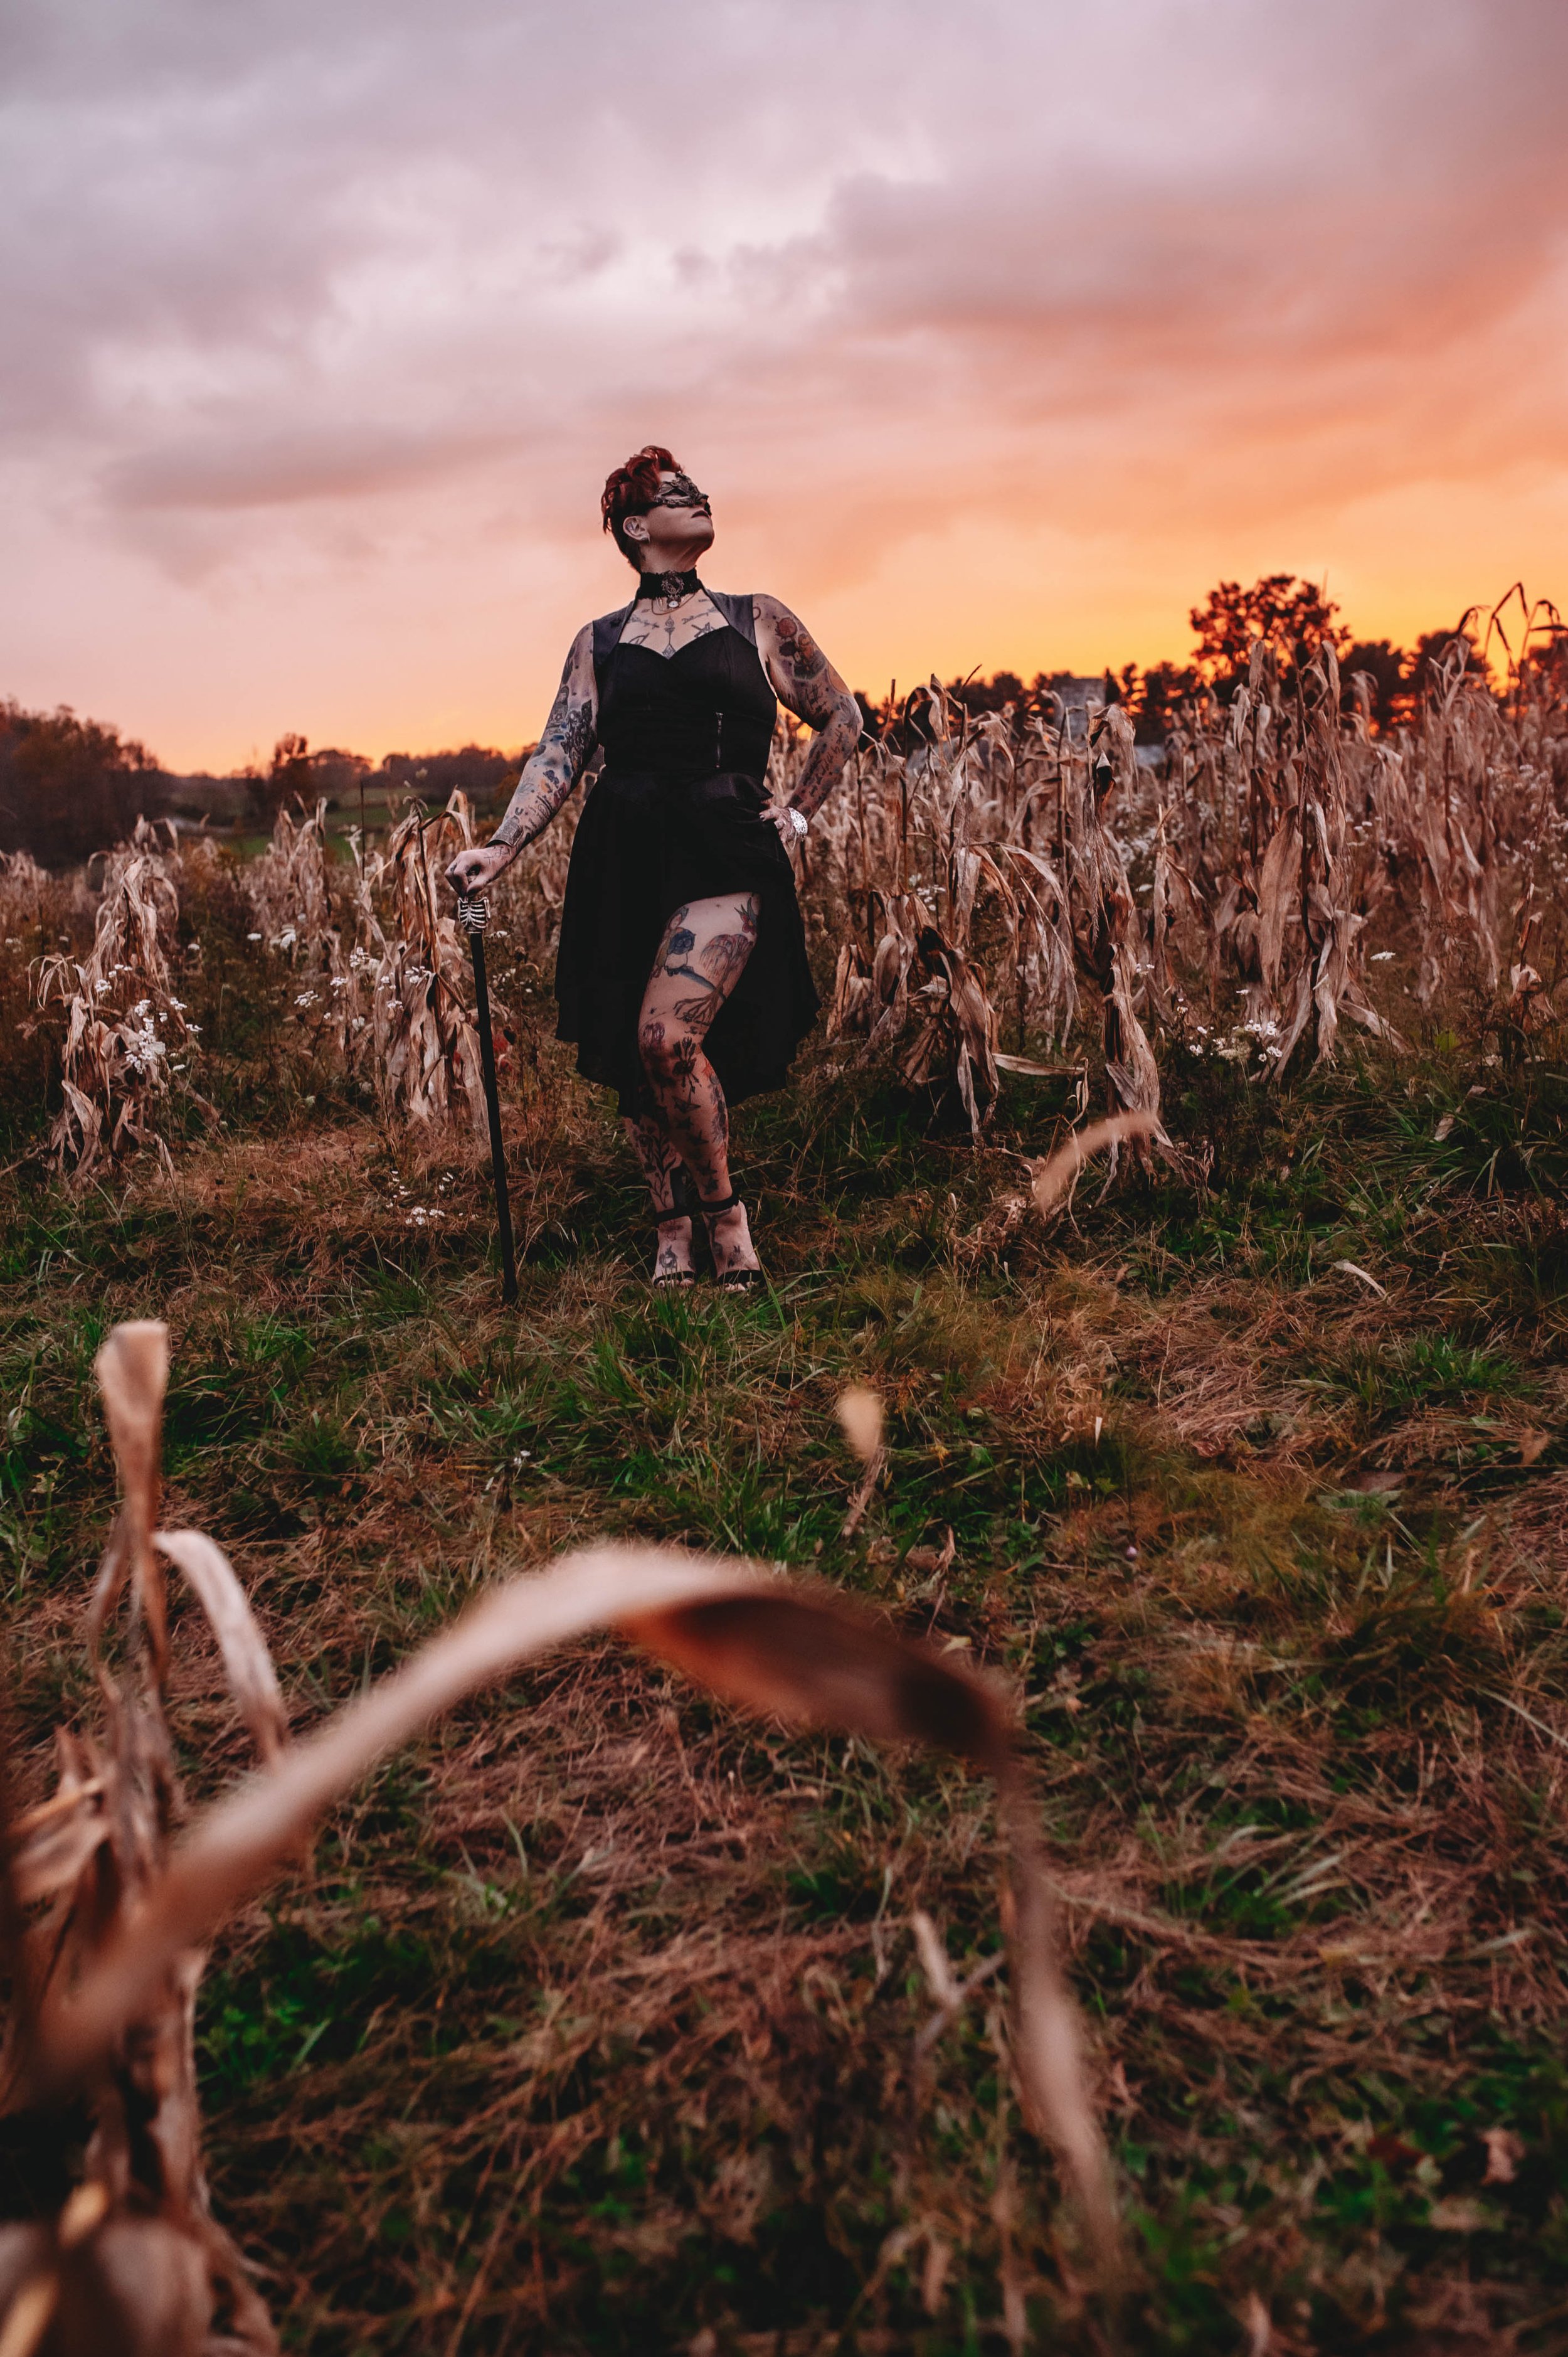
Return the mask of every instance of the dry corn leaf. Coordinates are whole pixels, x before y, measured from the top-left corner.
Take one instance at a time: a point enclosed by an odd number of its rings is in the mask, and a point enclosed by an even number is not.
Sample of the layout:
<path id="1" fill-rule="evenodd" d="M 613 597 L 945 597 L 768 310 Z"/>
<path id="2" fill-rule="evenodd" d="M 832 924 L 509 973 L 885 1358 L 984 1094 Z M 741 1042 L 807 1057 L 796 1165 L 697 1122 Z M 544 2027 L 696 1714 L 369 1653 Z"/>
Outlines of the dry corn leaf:
<path id="1" fill-rule="evenodd" d="M 1359 1265 L 1348 1259 L 1339 1259 L 1330 1265 L 1333 1272 L 1346 1274 L 1355 1278 L 1380 1297 L 1386 1297 L 1388 1288 Z"/>
<path id="2" fill-rule="evenodd" d="M 122 1567 L 97 1584 L 95 1631 L 127 1577 L 143 1621 L 160 1553 L 184 1570 L 212 1620 L 231 1684 L 265 1764 L 205 1813 L 172 1852 L 164 1846 L 175 1785 L 149 1626 L 150 1688 L 122 1692 L 106 1674 L 113 1743 L 100 1776 L 81 1772 L 71 1739 L 62 1738 L 62 1787 L 5 1845 L 18 1888 L 69 1908 L 71 1876 L 92 1874 L 100 1847 L 115 1859 L 114 1902 L 40 1975 L 18 1968 L 35 1996 L 23 2051 L 11 2057 L 12 2095 L 48 2104 L 97 2089 L 116 2119 L 124 2106 L 108 2093 L 128 2053 L 161 2054 L 151 2132 L 194 2173 L 183 2191 L 168 2179 L 176 2221 L 116 2210 L 67 2262 L 55 2243 L 12 2277 L 11 2319 L 45 2274 L 65 2302 L 110 2298 L 99 2281 L 113 2238 L 128 2232 L 125 2299 L 142 2320 L 168 2312 L 163 2345 L 202 2347 L 201 2300 L 219 2300 L 234 2322 L 233 2345 L 258 2352 L 272 2346 L 264 2316 L 204 2203 L 190 2030 L 205 1943 L 224 1919 L 303 1848 L 325 1811 L 365 1772 L 456 1701 L 553 1645 L 608 1625 L 726 1697 L 755 1708 L 867 1738 L 927 1743 L 961 1756 L 995 1777 L 1009 1867 L 1014 2052 L 1026 2116 L 1056 2147 L 1101 2264 L 1112 2266 L 1118 2244 L 1107 2159 L 1085 2090 L 1073 2007 L 1058 1969 L 1034 1810 L 1022 1791 L 1004 1699 L 988 1681 L 897 1635 L 828 1590 L 794 1588 L 764 1571 L 649 1548 L 595 1548 L 497 1589 L 403 1667 L 292 1747 L 267 1652 L 230 1566 L 202 1534 L 147 1530 L 159 1482 L 157 1440 L 168 1358 L 165 1331 L 147 1324 L 114 1330 L 98 1363 L 124 1495 L 109 1554 Z M 881 1403 L 863 1393 L 844 1416 L 874 1468 L 880 1454 Z"/>
<path id="3" fill-rule="evenodd" d="M 260 1755 L 267 1762 L 275 1759 L 288 1739 L 288 1723 L 273 1663 L 242 1588 L 225 1555 L 207 1535 L 191 1530 L 155 1533 L 154 1545 L 179 1567 L 200 1602 L 218 1641 L 228 1684 Z"/>
<path id="4" fill-rule="evenodd" d="M 1161 1135 L 1158 1114 L 1145 1110 L 1117 1114 L 1070 1134 L 1065 1145 L 1042 1163 L 1034 1166 L 1032 1182 L 1035 1203 L 1043 1217 L 1048 1217 L 1069 1193 L 1084 1163 L 1095 1154 L 1127 1140 L 1148 1140 Z"/>
<path id="5" fill-rule="evenodd" d="M 770 1575 L 654 1549 L 604 1547 L 566 1558 L 548 1572 L 501 1587 L 402 1668 L 212 1806 L 175 1851 L 163 1873 L 121 1921 L 73 1996 L 55 1995 L 41 2011 L 29 2075 L 35 2097 L 58 2097 L 103 2064 L 124 2026 L 156 1998 L 166 1974 L 303 1847 L 325 1811 L 367 1770 L 461 1697 L 565 1640 L 609 1624 L 725 1695 L 753 1707 L 869 1738 L 925 1742 L 954 1752 L 998 1778 L 1013 1862 L 1015 2042 L 1023 2096 L 1033 2124 L 1056 2145 L 1102 2260 L 1114 2247 L 1114 2217 L 1104 2151 L 1085 2092 L 1072 2006 L 1055 1966 L 1048 1908 L 1030 1809 L 1015 1784 L 1007 1714 L 990 1684 L 821 1591 L 795 1591 Z"/>
<path id="6" fill-rule="evenodd" d="M 868 1463 L 881 1449 L 883 1443 L 884 1412 L 882 1401 L 877 1394 L 864 1386 L 849 1386 L 841 1395 L 837 1404 L 838 1416 L 852 1448 L 864 1463 Z"/>
<path id="7" fill-rule="evenodd" d="M 162 1413 L 168 1370 L 167 1330 L 160 1321 L 128 1321 L 113 1329 L 93 1361 L 124 1493 L 123 1511 L 93 1592 L 89 1617 L 89 1641 L 95 1653 L 104 1624 L 128 1574 L 133 1578 L 149 1628 L 156 1674 L 161 1679 L 167 1655 L 164 1582 L 150 1543 L 160 1495 Z"/>
<path id="8" fill-rule="evenodd" d="M 865 1515 L 886 1465 L 883 1403 L 877 1394 L 862 1386 L 848 1386 L 838 1401 L 838 1414 L 850 1445 L 862 1460 L 865 1470 L 850 1501 L 840 1535 L 846 1539 L 854 1536 Z"/>

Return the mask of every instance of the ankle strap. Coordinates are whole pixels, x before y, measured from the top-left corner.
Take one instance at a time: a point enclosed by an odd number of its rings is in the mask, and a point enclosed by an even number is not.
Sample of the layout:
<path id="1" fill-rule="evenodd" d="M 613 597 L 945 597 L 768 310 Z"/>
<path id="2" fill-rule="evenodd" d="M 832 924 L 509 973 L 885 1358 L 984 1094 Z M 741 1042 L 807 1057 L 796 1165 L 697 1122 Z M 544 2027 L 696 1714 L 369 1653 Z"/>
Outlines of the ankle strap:
<path id="1" fill-rule="evenodd" d="M 725 1198 L 711 1202 L 699 1200 L 699 1208 L 705 1221 L 734 1209 L 742 1200 L 736 1192 L 731 1191 Z"/>

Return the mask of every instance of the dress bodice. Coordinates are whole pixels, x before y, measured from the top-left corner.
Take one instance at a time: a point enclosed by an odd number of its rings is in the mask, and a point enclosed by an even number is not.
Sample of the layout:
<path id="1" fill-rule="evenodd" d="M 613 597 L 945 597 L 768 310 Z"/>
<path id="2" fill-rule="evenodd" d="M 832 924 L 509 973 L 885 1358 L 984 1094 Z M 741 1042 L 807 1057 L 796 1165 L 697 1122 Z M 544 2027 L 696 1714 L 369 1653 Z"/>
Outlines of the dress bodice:
<path id="1" fill-rule="evenodd" d="M 600 683 L 597 733 L 609 768 L 686 780 L 735 771 L 762 779 L 766 774 L 778 705 L 755 645 L 728 623 L 665 657 L 644 646 L 616 645 L 605 666 Z"/>

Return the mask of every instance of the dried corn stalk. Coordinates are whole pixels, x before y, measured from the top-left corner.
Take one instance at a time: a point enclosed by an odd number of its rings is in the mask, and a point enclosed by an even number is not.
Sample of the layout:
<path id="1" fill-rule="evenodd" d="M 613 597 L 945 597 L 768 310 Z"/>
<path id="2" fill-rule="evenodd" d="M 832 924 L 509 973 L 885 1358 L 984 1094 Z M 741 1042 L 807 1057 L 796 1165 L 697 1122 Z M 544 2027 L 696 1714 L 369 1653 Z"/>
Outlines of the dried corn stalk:
<path id="1" fill-rule="evenodd" d="M 1106 2157 L 1083 2083 L 1073 2009 L 1058 1971 L 1033 1815 L 1013 1754 L 1007 1710 L 991 1684 L 886 1630 L 827 1591 L 797 1588 L 760 1570 L 653 1548 L 592 1548 L 495 1590 L 392 1675 L 292 1744 L 269 1657 L 229 1563 L 203 1534 L 156 1529 L 166 1330 L 144 1323 L 114 1329 L 97 1361 L 124 1499 L 95 1586 L 88 1630 L 106 1714 L 102 1739 L 60 1738 L 59 1790 L 9 1830 L 6 1921 L 35 1912 L 10 1958 L 16 1999 L 4 2067 L 6 2106 L 84 2104 L 92 2122 L 82 2181 L 57 2219 L 0 2229 L 0 2345 L 9 2357 L 85 2357 L 108 2349 L 244 2357 L 276 2348 L 268 2318 L 206 2201 L 193 2066 L 194 2008 L 207 1943 L 226 1918 L 298 1855 L 336 1798 L 453 1704 L 543 1650 L 607 1625 L 717 1692 L 749 1707 L 864 1736 L 935 1744 L 995 1776 L 1008 1850 L 1015 2061 L 1027 2117 L 1055 2145 L 1103 2269 L 1115 2265 L 1117 2233 Z M 216 1633 L 227 1679 L 263 1765 L 176 1838 L 183 1811 L 162 1704 L 167 1655 L 165 1562 L 173 1562 L 193 1587 Z M 99 1650 L 112 1615 L 128 1606 L 133 1670 L 114 1676 Z"/>
<path id="2" fill-rule="evenodd" d="M 1159 1116 L 1161 1057 L 1171 1048 L 1220 1057 L 1277 1082 L 1306 1060 L 1332 1061 L 1347 1017 L 1398 1053 L 1405 1043 L 1369 988 L 1369 974 L 1404 952 L 1423 1005 L 1460 982 L 1492 1000 L 1496 1018 L 1529 1037 L 1554 1017 L 1551 975 L 1568 955 L 1563 881 L 1568 871 L 1568 635 L 1554 609 L 1515 592 L 1517 620 L 1507 599 L 1486 624 L 1509 653 L 1509 685 L 1499 693 L 1459 636 L 1431 673 L 1415 718 L 1374 738 L 1364 683 L 1342 683 L 1331 646 L 1288 675 L 1262 642 L 1228 705 L 1204 688 L 1186 699 L 1157 760 L 1139 759 L 1123 709 L 1090 705 L 1082 716 L 1013 710 L 972 719 L 936 685 L 886 718 L 884 741 L 862 749 L 801 850 L 802 899 L 834 963 L 829 1033 L 893 1052 L 907 1078 L 955 1089 L 979 1134 L 1000 1076 L 1058 1070 L 1036 1060 L 1095 1017 L 1111 1105 Z M 773 782 L 787 794 L 803 755 L 800 738 L 786 731 L 775 746 Z M 897 748 L 918 724 L 930 740 Z"/>
<path id="3" fill-rule="evenodd" d="M 978 1139 L 999 1094 L 1000 1017 L 978 942 L 983 927 L 996 942 L 995 955 L 1012 964 L 1046 1023 L 1063 1015 L 1072 997 L 1071 957 L 1055 875 L 1026 845 L 1004 839 L 1002 787 L 1015 767 L 1005 730 L 972 725 L 932 680 L 929 709 L 941 735 L 907 758 L 880 744 L 863 748 L 802 850 L 803 881 L 845 910 L 864 910 L 865 942 L 847 940 L 839 946 L 829 1019 L 830 1037 L 864 1037 L 865 1057 L 894 1050 L 897 1069 L 912 1085 L 954 1090 Z M 787 795 L 799 752 L 795 738 L 781 738 L 774 786 Z"/>
<path id="4" fill-rule="evenodd" d="M 4 2063 L 5 2102 L 14 2109 L 46 2050 L 41 2025 L 94 1971 L 156 1889 L 182 1805 L 162 1703 L 167 1651 L 163 1558 L 177 1562 L 218 1632 L 227 1674 L 263 1759 L 276 1759 L 287 1730 L 271 1664 L 237 1580 L 220 1552 L 199 1534 L 155 1534 L 167 1337 L 162 1325 L 141 1323 L 114 1329 L 96 1362 L 124 1495 L 89 1609 L 89 1642 L 104 1706 L 102 1737 L 57 1736 L 59 1781 L 55 1795 L 13 1828 L 8 1862 L 12 1909 L 38 1911 L 13 1964 L 16 2010 Z M 194 2005 L 204 1956 L 193 1943 L 161 1959 L 156 1991 L 129 2013 L 81 2083 L 91 2123 L 82 2181 L 59 2219 L 0 2229 L 0 2344 L 12 2352 L 138 2350 L 246 2356 L 276 2349 L 274 2333 L 233 2245 L 210 2216 L 201 2163 L 193 2044 Z M 136 1638 L 131 1669 L 116 1676 L 100 1650 L 111 1618 L 128 1597 Z"/>
<path id="5" fill-rule="evenodd" d="M 41 920 L 49 879 L 47 874 L 26 849 L 0 855 L 0 937 L 17 937 Z"/>
<path id="6" fill-rule="evenodd" d="M 245 884 L 259 931 L 270 952 L 286 959 L 294 973 L 290 1014 L 316 1051 L 349 1076 L 360 1073 L 368 1064 L 375 1037 L 373 1019 L 376 975 L 387 955 L 387 943 L 374 911 L 371 882 L 356 839 L 352 885 L 344 905 L 334 910 L 327 854 L 326 802 L 318 799 L 313 813 L 279 811 L 269 847 L 247 870 Z M 350 920 L 351 939 L 345 940 L 345 918 Z"/>
<path id="7" fill-rule="evenodd" d="M 1053 1071 L 1022 1051 L 1034 1040 L 1062 1042 L 1078 1017 L 1079 976 L 1094 985 L 1102 1005 L 1101 1043 L 1112 1103 L 1159 1114 L 1159 1073 L 1141 1014 L 1150 961 L 1122 850 L 1103 821 L 1112 787 L 1127 789 L 1135 776 L 1131 727 L 1119 709 L 1097 712 L 1090 742 L 1034 716 L 1018 723 L 998 714 L 973 720 L 932 681 L 926 707 L 933 741 L 903 757 L 884 743 L 858 755 L 854 776 L 827 807 L 825 842 L 807 844 L 811 881 L 827 881 L 840 909 L 865 911 L 865 941 L 844 940 L 838 952 L 829 1031 L 864 1037 L 865 1057 L 897 1045 L 898 1071 L 913 1083 L 952 1085 L 978 1138 L 1006 1072 Z M 1015 1025 L 1016 1051 L 1000 1051 L 1004 1008 Z"/>
<path id="8" fill-rule="evenodd" d="M 197 1054 L 198 1027 L 188 1022 L 187 1006 L 174 992 L 170 963 L 177 931 L 178 898 L 169 862 L 156 850 L 155 831 L 141 820 L 133 844 L 108 856 L 90 954 L 84 963 L 59 952 L 39 960 L 32 976 L 38 1006 L 59 1003 L 66 1015 L 61 1060 L 63 1103 L 48 1135 L 48 1152 L 56 1167 L 78 1181 L 136 1146 L 151 1143 L 172 1168 L 159 1122 L 182 1095 L 209 1111 L 187 1077 Z"/>
<path id="9" fill-rule="evenodd" d="M 392 897 L 389 936 L 374 984 L 374 1041 L 377 1082 L 385 1109 L 422 1123 L 449 1120 L 465 1104 L 477 1134 L 485 1135 L 486 1120 L 478 1033 L 468 998 L 468 960 L 447 905 L 452 899 L 442 871 L 474 838 L 467 797 L 456 791 L 443 813 L 428 821 L 415 806 L 395 828 L 377 877 Z M 505 1015 L 492 998 L 492 1014 L 499 1035 Z M 505 1043 L 498 1038 L 498 1061 Z"/>
<path id="10" fill-rule="evenodd" d="M 245 875 L 246 892 L 267 947 L 306 969 L 316 963 L 333 924 L 326 856 L 326 802 L 322 798 L 310 813 L 296 801 L 297 816 L 285 806 L 279 809 L 267 849 L 248 866 Z"/>

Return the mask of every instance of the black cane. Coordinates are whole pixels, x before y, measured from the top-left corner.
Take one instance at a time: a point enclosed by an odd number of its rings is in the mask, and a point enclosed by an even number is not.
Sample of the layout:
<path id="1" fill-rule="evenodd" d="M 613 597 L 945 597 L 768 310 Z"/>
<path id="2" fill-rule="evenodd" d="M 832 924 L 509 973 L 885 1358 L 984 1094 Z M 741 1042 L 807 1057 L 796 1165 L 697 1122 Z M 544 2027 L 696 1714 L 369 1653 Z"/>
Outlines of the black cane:
<path id="1" fill-rule="evenodd" d="M 457 903 L 457 917 L 468 934 L 473 966 L 483 1089 L 487 1109 L 502 1268 L 502 1299 L 509 1304 L 516 1300 L 517 1286 L 514 1243 L 497 1083 L 483 937 L 489 918 L 488 904 L 482 894 L 460 895 Z"/>

